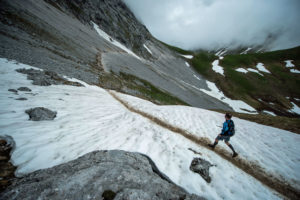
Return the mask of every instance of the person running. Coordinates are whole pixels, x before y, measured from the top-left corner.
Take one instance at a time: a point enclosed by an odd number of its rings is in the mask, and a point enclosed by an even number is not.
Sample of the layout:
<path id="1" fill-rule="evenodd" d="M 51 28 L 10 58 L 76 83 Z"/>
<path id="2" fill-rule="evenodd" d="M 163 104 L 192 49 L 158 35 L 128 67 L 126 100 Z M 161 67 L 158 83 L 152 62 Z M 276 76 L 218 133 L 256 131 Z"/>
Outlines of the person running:
<path id="1" fill-rule="evenodd" d="M 234 123 L 232 119 L 231 121 L 232 115 L 230 113 L 226 113 L 225 116 L 225 122 L 223 124 L 223 128 L 221 134 L 218 135 L 215 140 L 214 144 L 209 144 L 207 145 L 213 149 L 214 149 L 216 145 L 217 145 L 219 140 L 224 140 L 226 144 L 233 152 L 233 153 L 232 157 L 236 157 L 238 155 L 235 151 L 233 147 L 229 142 L 231 136 L 233 136 L 235 132 L 234 127 Z"/>

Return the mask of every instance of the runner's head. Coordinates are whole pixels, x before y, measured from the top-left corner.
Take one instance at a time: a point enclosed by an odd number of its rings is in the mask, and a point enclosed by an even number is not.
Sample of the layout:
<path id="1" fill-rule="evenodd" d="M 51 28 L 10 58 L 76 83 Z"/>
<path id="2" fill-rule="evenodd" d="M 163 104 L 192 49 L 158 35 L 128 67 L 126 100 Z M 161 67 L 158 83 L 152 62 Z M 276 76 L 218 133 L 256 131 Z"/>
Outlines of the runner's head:
<path id="1" fill-rule="evenodd" d="M 228 120 L 232 118 L 232 114 L 228 113 L 226 113 L 225 116 L 226 119 Z"/>

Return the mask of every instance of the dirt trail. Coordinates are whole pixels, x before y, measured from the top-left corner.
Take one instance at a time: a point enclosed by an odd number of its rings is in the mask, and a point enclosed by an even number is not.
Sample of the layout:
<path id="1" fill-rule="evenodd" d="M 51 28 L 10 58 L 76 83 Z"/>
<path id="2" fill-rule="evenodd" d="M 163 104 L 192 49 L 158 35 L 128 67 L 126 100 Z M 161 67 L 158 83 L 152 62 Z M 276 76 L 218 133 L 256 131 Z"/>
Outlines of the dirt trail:
<path id="1" fill-rule="evenodd" d="M 276 191 L 284 197 L 289 199 L 296 200 L 300 199 L 300 191 L 292 186 L 282 177 L 279 178 L 267 172 L 260 166 L 254 162 L 248 161 L 240 157 L 232 158 L 231 155 L 222 148 L 216 146 L 214 152 L 220 156 L 224 159 L 231 163 L 268 187 Z M 179 134 L 193 142 L 210 150 L 212 150 L 206 145 L 212 142 L 208 138 L 202 137 L 198 137 L 189 133 L 185 130 L 170 124 L 160 119 L 145 112 L 139 110 L 131 106 L 126 102 L 121 99 L 111 91 L 108 91 L 110 95 L 123 105 L 130 111 L 138 114 L 150 120 L 156 124 L 171 131 Z"/>

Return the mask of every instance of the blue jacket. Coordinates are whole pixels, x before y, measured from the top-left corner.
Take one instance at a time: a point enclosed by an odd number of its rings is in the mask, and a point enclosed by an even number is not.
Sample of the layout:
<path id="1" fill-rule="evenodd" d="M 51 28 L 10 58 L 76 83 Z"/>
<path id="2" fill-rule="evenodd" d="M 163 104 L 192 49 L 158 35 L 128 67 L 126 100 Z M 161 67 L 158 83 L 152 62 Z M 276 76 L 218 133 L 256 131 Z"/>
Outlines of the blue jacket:
<path id="1" fill-rule="evenodd" d="M 227 120 L 223 123 L 223 127 L 222 130 L 221 135 L 230 135 L 228 134 L 229 128 L 229 124 L 231 120 Z"/>

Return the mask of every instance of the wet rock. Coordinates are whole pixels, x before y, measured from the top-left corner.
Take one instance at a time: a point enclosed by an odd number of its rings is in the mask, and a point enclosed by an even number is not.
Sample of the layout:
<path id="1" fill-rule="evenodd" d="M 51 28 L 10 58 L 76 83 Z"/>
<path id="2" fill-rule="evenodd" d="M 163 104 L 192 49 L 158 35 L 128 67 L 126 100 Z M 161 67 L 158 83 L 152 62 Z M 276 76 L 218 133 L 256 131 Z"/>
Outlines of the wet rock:
<path id="1" fill-rule="evenodd" d="M 18 93 L 18 91 L 14 89 L 9 89 L 7 90 L 16 94 Z"/>
<path id="2" fill-rule="evenodd" d="M 21 91 L 26 91 L 30 92 L 32 90 L 30 88 L 26 87 L 19 87 L 18 90 Z"/>
<path id="3" fill-rule="evenodd" d="M 190 170 L 201 175 L 201 176 L 206 182 L 210 183 L 211 181 L 211 177 L 209 175 L 209 168 L 212 166 L 216 166 L 214 165 L 213 165 L 209 162 L 201 158 L 194 158 L 191 163 L 190 168 Z"/>
<path id="4" fill-rule="evenodd" d="M 49 109 L 42 107 L 37 107 L 35 108 L 29 109 L 25 111 L 29 116 L 29 120 L 36 121 L 49 120 L 53 120 L 56 116 L 57 112 L 49 110 Z"/>
<path id="5" fill-rule="evenodd" d="M 32 80 L 34 85 L 44 86 L 55 85 L 68 85 L 77 86 L 79 87 L 84 86 L 81 83 L 69 81 L 66 79 L 60 76 L 55 72 L 49 71 L 45 71 L 32 69 L 28 69 L 22 68 L 24 69 L 17 69 L 16 71 L 20 73 L 27 74 L 27 79 Z"/>
<path id="6" fill-rule="evenodd" d="M 4 192 L 0 193 L 0 199 L 13 199 L 18 200 L 29 199 L 79 199 L 84 200 L 89 199 L 122 200 L 120 199 L 133 200 L 140 199 L 163 200 L 172 199 L 199 200 L 204 198 L 198 196 L 189 194 L 182 188 L 161 178 L 153 169 L 148 159 L 143 154 L 122 151 L 118 150 L 110 151 L 95 151 L 87 154 L 75 160 L 50 168 L 36 171 L 26 175 L 20 179 L 15 179 L 12 184 Z"/>
<path id="7" fill-rule="evenodd" d="M 26 98 L 22 98 L 24 97 L 15 99 L 16 100 L 24 101 L 28 99 Z"/>

